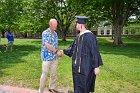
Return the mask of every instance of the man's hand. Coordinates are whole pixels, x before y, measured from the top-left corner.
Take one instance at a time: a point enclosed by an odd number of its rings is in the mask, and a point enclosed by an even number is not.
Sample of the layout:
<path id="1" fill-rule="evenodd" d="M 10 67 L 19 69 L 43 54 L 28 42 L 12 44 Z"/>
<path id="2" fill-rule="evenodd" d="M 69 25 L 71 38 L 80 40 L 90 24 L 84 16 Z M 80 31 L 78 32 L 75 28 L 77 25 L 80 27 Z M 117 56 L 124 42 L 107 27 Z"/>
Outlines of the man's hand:
<path id="1" fill-rule="evenodd" d="M 100 71 L 99 67 L 95 68 L 94 71 L 95 75 L 98 75 Z"/>
<path id="2" fill-rule="evenodd" d="M 60 50 L 61 53 L 64 54 L 63 50 Z"/>
<path id="3" fill-rule="evenodd" d="M 62 60 L 62 56 L 63 52 L 64 51 L 58 50 L 57 55 L 59 56 L 58 59 L 61 60 Z"/>
<path id="4" fill-rule="evenodd" d="M 59 56 L 62 57 L 62 53 L 63 54 L 59 49 L 57 52 L 58 57 Z"/>

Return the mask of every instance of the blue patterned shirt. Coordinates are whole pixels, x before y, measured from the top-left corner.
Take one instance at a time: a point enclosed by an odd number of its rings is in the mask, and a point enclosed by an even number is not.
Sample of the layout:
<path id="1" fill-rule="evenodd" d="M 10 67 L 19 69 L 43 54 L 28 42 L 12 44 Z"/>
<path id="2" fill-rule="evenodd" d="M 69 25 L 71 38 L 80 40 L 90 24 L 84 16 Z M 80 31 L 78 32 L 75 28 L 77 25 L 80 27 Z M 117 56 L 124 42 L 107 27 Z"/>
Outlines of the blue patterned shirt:
<path id="1" fill-rule="evenodd" d="M 43 31 L 42 36 L 42 42 L 41 55 L 41 60 L 44 61 L 52 61 L 53 59 L 56 60 L 57 58 L 57 54 L 53 54 L 55 53 L 51 51 L 45 47 L 46 42 L 47 43 L 54 47 L 54 48 L 58 49 L 58 37 L 56 32 L 53 33 L 53 31 L 52 33 L 49 27 L 47 30 Z"/>

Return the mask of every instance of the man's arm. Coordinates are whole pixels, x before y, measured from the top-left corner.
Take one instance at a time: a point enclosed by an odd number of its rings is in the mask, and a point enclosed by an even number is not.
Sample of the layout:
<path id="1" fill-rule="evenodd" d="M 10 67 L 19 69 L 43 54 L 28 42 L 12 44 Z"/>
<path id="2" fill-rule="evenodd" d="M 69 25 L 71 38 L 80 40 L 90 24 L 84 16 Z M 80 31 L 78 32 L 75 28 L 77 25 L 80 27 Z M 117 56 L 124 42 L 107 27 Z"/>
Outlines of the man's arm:
<path id="1" fill-rule="evenodd" d="M 45 49 L 46 48 L 53 52 L 59 56 L 61 57 L 62 56 L 62 52 L 59 50 L 50 45 L 51 44 L 46 43 L 45 45 Z"/>
<path id="2" fill-rule="evenodd" d="M 74 48 L 75 44 L 75 39 L 72 43 L 67 49 L 61 50 L 62 54 L 64 53 L 66 55 L 70 57 L 73 55 Z"/>
<path id="3" fill-rule="evenodd" d="M 58 50 L 54 48 L 54 47 L 47 43 L 45 44 L 45 48 L 46 48 L 55 53 L 55 52 L 59 51 Z"/>
<path id="4" fill-rule="evenodd" d="M 99 68 L 102 64 L 103 65 L 102 59 L 99 52 L 98 47 L 97 40 L 95 36 L 93 35 L 95 34 L 89 34 L 85 37 L 87 38 L 86 41 L 87 39 L 87 44 L 90 50 L 91 56 L 93 61 L 92 62 L 92 67 L 93 65 L 95 75 L 99 74 L 100 70 Z"/>

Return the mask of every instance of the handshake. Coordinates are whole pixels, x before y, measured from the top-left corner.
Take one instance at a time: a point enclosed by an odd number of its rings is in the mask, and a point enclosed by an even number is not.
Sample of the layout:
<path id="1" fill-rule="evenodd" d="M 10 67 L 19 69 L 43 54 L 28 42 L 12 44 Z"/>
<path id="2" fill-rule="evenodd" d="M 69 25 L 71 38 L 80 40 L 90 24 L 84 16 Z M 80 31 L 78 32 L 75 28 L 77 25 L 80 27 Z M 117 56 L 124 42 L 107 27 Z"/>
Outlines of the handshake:
<path id="1" fill-rule="evenodd" d="M 63 50 L 57 50 L 56 52 L 59 57 L 59 59 L 61 59 L 63 54 Z"/>

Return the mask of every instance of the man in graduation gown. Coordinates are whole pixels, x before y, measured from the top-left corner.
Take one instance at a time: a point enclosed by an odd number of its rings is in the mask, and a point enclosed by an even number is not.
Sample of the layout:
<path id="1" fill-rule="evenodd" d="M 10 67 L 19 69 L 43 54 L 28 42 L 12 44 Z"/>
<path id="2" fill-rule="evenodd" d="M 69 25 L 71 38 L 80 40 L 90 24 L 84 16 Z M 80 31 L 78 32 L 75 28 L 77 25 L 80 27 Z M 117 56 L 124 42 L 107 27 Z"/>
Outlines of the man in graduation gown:
<path id="1" fill-rule="evenodd" d="M 72 57 L 72 69 L 73 79 L 74 89 L 74 93 L 85 93 L 94 92 L 95 82 L 96 76 L 99 72 L 99 66 L 103 65 L 102 60 L 100 54 L 98 50 L 97 41 L 95 35 L 90 31 L 86 29 L 85 25 L 87 18 L 88 17 L 82 16 L 76 16 L 76 29 L 80 31 L 76 38 L 70 46 L 69 48 L 63 50 L 62 52 L 70 57 Z"/>

